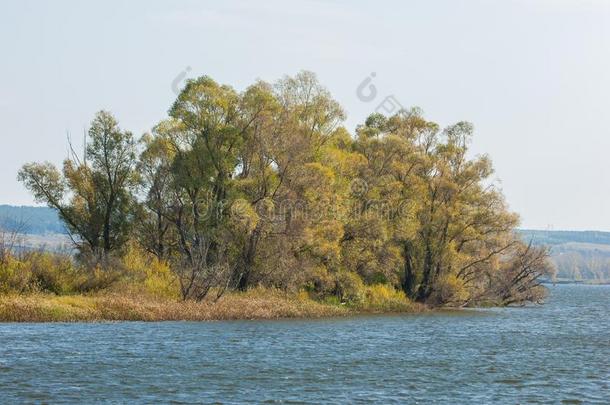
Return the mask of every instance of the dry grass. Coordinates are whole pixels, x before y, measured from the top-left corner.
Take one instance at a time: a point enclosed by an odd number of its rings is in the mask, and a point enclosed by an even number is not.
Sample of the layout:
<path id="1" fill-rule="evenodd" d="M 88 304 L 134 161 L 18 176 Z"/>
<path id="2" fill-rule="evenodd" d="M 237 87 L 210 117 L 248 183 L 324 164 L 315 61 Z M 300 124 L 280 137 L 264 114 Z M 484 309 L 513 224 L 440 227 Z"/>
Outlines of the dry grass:
<path id="1" fill-rule="evenodd" d="M 245 293 L 236 293 L 226 294 L 218 302 L 206 301 L 199 303 L 139 296 L 128 296 L 113 294 L 60 296 L 43 294 L 17 295 L 0 295 L 0 322 L 63 322 L 86 321 L 171 321 L 176 320 L 199 321 L 249 319 L 312 318 L 355 315 L 359 313 L 384 312 L 376 310 L 352 308 L 341 305 L 325 304 L 309 299 L 305 294 L 289 295 L 273 290 L 255 290 Z M 415 312 L 423 310 L 422 306 L 402 306 L 400 312 Z"/>

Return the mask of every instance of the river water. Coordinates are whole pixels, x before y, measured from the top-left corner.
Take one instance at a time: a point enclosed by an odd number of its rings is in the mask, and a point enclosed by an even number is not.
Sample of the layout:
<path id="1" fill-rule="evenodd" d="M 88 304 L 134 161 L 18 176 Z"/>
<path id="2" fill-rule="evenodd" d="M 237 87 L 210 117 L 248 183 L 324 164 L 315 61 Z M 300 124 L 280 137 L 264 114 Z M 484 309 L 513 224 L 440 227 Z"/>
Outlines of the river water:
<path id="1" fill-rule="evenodd" d="M 307 320 L 209 322 L 37 324 L 0 324 L 0 403 L 96 403 L 100 402 L 129 403 L 171 402 L 176 403 L 262 403 L 334 403 L 339 402 L 428 403 L 610 403 L 610 286 L 558 285 L 550 288 L 551 294 L 546 306 L 461 311 L 420 315 L 364 316 L 340 319 Z"/>

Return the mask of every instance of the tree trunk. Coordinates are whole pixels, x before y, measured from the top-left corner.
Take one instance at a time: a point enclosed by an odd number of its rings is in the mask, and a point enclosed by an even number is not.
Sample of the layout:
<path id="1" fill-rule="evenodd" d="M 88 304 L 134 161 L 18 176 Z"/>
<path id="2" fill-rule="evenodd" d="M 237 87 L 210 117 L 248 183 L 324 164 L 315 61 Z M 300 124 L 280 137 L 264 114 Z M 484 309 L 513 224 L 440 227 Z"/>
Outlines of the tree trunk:
<path id="1" fill-rule="evenodd" d="M 410 248 L 410 244 L 405 243 L 403 252 L 404 264 L 404 272 L 402 286 L 403 290 L 407 296 L 407 297 L 411 298 L 414 296 L 416 279 L 413 268 L 413 263 Z"/>
<path id="2" fill-rule="evenodd" d="M 418 289 L 418 292 L 416 296 L 416 301 L 424 302 L 428 299 L 431 294 L 432 290 L 432 277 L 433 261 L 431 247 L 427 242 L 423 270 L 423 279 Z"/>
<path id="3" fill-rule="evenodd" d="M 260 231 L 257 227 L 249 237 L 246 248 L 242 256 L 242 262 L 240 267 L 237 271 L 238 277 L 237 285 L 236 286 L 239 291 L 246 291 L 250 287 L 252 270 L 253 269 L 260 232 Z"/>

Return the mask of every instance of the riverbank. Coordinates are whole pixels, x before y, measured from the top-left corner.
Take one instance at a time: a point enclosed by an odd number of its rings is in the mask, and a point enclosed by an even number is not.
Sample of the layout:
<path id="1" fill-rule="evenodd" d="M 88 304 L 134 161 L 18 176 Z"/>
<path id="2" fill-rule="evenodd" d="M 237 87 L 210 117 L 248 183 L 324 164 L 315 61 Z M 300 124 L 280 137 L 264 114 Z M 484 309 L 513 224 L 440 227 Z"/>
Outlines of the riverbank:
<path id="1" fill-rule="evenodd" d="M 227 293 L 216 302 L 208 300 L 199 303 L 190 301 L 185 302 L 167 299 L 157 299 L 150 297 L 113 294 L 79 295 L 69 295 L 61 296 L 46 294 L 10 295 L 0 295 L 0 322 L 85 322 L 108 321 L 200 321 L 254 319 L 308 318 L 347 316 L 368 313 L 376 313 L 421 312 L 426 310 L 425 306 L 404 300 L 398 300 L 391 297 L 372 297 L 375 299 L 364 299 L 359 305 L 347 305 L 334 302 L 321 302 L 311 299 L 305 294 L 287 294 L 277 291 L 256 289 L 245 293 Z"/>

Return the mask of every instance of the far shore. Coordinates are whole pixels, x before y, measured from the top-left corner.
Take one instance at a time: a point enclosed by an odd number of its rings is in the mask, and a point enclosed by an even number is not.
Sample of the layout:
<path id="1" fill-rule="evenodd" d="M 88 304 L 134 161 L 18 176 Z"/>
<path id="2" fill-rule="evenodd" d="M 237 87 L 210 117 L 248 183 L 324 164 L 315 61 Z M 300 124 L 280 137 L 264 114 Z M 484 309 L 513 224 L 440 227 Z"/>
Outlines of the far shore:
<path id="1" fill-rule="evenodd" d="M 553 281 L 549 280 L 546 280 L 541 282 L 543 283 L 541 284 L 550 285 L 566 284 L 571 285 L 577 284 L 580 285 L 610 285 L 610 280 L 557 280 Z"/>

